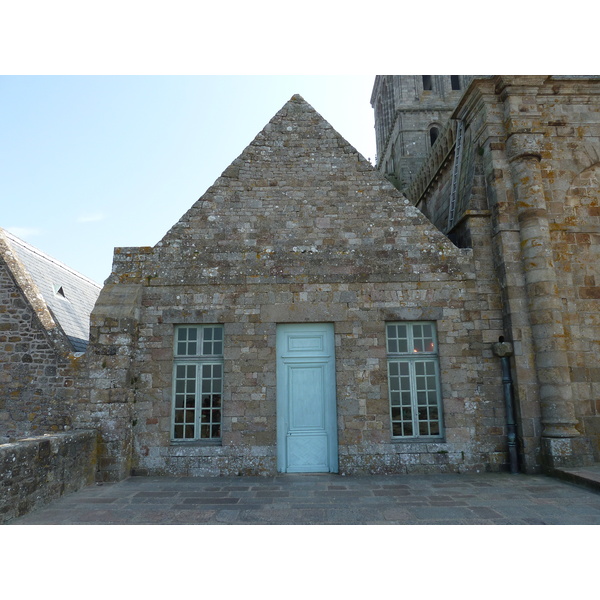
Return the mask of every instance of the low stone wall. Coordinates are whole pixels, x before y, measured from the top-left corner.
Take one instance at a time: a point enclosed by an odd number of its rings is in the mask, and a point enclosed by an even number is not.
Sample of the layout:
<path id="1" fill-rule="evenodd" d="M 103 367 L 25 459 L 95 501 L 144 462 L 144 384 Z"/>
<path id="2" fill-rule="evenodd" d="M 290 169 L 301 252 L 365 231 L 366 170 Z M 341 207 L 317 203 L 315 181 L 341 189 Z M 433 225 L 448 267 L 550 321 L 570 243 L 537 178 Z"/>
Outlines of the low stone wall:
<path id="1" fill-rule="evenodd" d="M 0 445 L 0 524 L 32 511 L 65 494 L 76 491 L 94 482 L 96 467 L 96 431 L 82 430 L 19 440 L 14 443 Z"/>

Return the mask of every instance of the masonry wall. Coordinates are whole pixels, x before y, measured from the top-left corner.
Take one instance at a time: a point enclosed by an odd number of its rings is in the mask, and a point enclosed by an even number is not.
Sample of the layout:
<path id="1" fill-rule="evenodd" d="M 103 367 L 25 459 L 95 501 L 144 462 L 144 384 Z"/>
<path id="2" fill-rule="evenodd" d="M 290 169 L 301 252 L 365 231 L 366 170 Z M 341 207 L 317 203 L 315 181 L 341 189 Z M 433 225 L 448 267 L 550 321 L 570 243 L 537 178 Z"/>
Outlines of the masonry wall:
<path id="1" fill-rule="evenodd" d="M 581 437 L 573 458 L 573 464 L 591 459 L 585 443 L 591 442 L 596 461 L 600 455 L 598 432 L 598 347 L 600 336 L 597 319 L 598 307 L 595 291 L 598 274 L 598 203 L 596 175 L 599 161 L 599 130 L 600 88 L 598 79 L 547 77 L 499 79 L 478 85 L 482 100 L 472 114 L 478 136 L 475 140 L 483 155 L 490 206 L 492 210 L 496 259 L 505 295 L 505 322 L 520 351 L 515 367 L 521 381 L 521 406 L 525 416 L 524 425 L 537 427 L 538 413 L 543 435 L 552 423 L 572 420 Z M 560 410 L 544 404 L 543 394 L 550 386 L 563 387 Z M 531 244 L 541 244 L 544 254 L 533 260 L 527 258 L 533 251 Z M 524 193 L 537 194 L 534 205 Z M 528 187 L 534 178 L 540 178 L 538 187 Z M 538 221 L 537 230 L 531 228 L 532 217 Z M 531 380 L 530 366 L 537 375 L 537 381 Z M 529 238 L 534 230 L 537 238 Z M 528 171 L 522 174 L 526 162 Z M 471 109 L 465 104 L 464 113 Z"/>
<path id="2" fill-rule="evenodd" d="M 4 523 L 40 507 L 61 496 L 78 490 L 94 482 L 96 466 L 96 431 L 79 431 L 74 432 L 54 434 L 21 440 L 15 443 L 0 445 L 0 523 Z"/>
<path id="3" fill-rule="evenodd" d="M 340 469 L 342 473 L 428 472 L 498 469 L 506 462 L 503 411 L 498 383 L 498 366 L 491 356 L 489 342 L 498 340 L 498 314 L 476 300 L 475 283 L 472 278 L 460 280 L 460 291 L 450 287 L 444 277 L 437 284 L 421 285 L 417 281 L 404 285 L 401 292 L 395 284 L 308 284 L 260 286 L 189 286 L 145 289 L 144 298 L 158 317 L 144 317 L 134 367 L 137 379 L 132 415 L 134 443 L 133 466 L 137 473 L 181 475 L 272 474 L 276 471 L 276 421 L 275 336 L 277 322 L 333 322 L 335 327 Z M 385 322 L 399 320 L 433 320 L 438 328 L 446 436 L 444 442 L 398 443 L 391 442 L 385 356 Z M 223 439 L 222 446 L 170 444 L 174 325 L 189 323 L 223 323 L 226 342 L 224 376 L 225 382 Z"/>
<path id="4" fill-rule="evenodd" d="M 558 291 L 563 307 L 563 322 L 566 336 L 569 371 L 580 429 L 593 443 L 595 461 L 600 459 L 600 82 L 573 81 L 558 78 L 544 87 L 537 96 L 544 136 L 541 158 L 541 168 L 549 217 L 550 235 L 557 276 Z"/>
<path id="5" fill-rule="evenodd" d="M 598 402 L 600 330 L 598 326 L 599 226 L 599 87 L 597 79 L 548 77 L 478 79 L 461 102 L 454 116 L 465 121 L 466 135 L 457 208 L 457 223 L 450 235 L 459 245 L 473 247 L 476 259 L 492 254 L 502 302 L 505 337 L 514 343 L 513 369 L 520 430 L 521 451 L 526 469 L 536 470 L 542 462 L 540 436 L 552 422 L 567 422 L 568 407 L 572 405 L 576 429 L 582 437 L 574 462 L 589 460 L 586 441 L 591 442 L 596 461 L 599 456 Z M 446 225 L 449 171 L 445 166 L 418 203 L 441 230 Z M 566 408 L 561 416 L 549 406 L 545 411 L 539 393 L 554 381 L 561 383 Z M 525 258 L 531 245 L 542 244 L 547 267 Z M 535 206 L 524 195 L 537 172 L 541 186 L 530 188 L 538 197 Z M 489 233 L 474 241 L 474 233 L 489 218 Z M 542 226 L 530 240 L 533 216 Z M 526 161 L 532 174 L 520 174 Z"/>
<path id="6" fill-rule="evenodd" d="M 0 443 L 19 438 L 41 433 L 62 431 L 70 426 L 72 421 L 71 397 L 73 393 L 76 378 L 80 372 L 80 360 L 58 348 L 41 323 L 35 311 L 15 281 L 5 262 L 0 258 Z"/>

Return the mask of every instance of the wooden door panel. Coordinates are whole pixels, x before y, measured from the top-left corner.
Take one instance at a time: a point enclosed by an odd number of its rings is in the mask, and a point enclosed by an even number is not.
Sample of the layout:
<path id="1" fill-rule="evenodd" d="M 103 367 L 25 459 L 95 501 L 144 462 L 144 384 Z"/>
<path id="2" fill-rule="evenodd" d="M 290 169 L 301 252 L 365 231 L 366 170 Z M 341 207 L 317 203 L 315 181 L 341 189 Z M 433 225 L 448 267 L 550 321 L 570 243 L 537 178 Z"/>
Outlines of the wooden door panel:
<path id="1" fill-rule="evenodd" d="M 337 420 L 335 386 L 334 330 L 332 324 L 289 324 L 277 326 L 277 415 L 278 470 L 284 472 L 337 472 L 338 464 L 337 435 Z"/>

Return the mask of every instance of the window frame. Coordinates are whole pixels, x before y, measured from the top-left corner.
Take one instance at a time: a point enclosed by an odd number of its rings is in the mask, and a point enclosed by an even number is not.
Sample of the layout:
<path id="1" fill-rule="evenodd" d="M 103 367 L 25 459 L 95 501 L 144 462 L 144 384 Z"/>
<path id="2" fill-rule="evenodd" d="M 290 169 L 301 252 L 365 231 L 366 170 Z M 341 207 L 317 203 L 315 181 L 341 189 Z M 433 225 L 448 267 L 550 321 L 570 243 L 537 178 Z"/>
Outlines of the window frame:
<path id="1" fill-rule="evenodd" d="M 172 443 L 221 443 L 222 437 L 223 409 L 224 351 L 224 329 L 222 324 L 177 325 L 174 330 L 173 349 L 172 398 L 170 437 Z M 193 427 L 193 436 L 188 435 L 189 427 Z M 188 332 L 184 337 L 179 335 L 184 329 Z M 193 393 L 193 408 L 189 403 Z M 194 335 L 190 337 L 189 331 L 195 331 Z M 177 437 L 179 427 L 182 435 Z M 214 331 L 220 331 L 219 335 L 215 336 Z M 202 419 L 208 416 L 208 422 Z M 194 381 L 193 385 L 187 384 Z M 187 416 L 191 412 L 193 416 Z M 208 435 L 204 435 L 208 429 Z"/>
<path id="2" fill-rule="evenodd" d="M 385 323 L 388 396 L 390 415 L 390 432 L 393 441 L 439 441 L 444 439 L 443 406 L 439 362 L 439 350 L 436 324 L 432 321 L 394 321 Z M 416 327 L 431 326 L 431 335 L 415 337 Z M 399 337 L 397 328 L 395 338 L 390 337 L 390 327 L 406 327 L 406 337 Z M 431 349 L 422 347 L 418 351 L 414 340 L 431 340 Z M 406 340 L 406 349 L 400 347 L 400 340 Z M 410 412 L 410 418 L 406 418 L 408 408 Z M 407 394 L 411 404 L 406 404 Z M 435 402 L 430 401 L 433 393 Z M 421 364 L 424 372 L 419 371 Z M 395 346 L 389 342 L 396 341 Z M 425 418 L 421 418 L 421 414 L 425 414 Z M 402 386 L 408 383 L 408 388 Z M 424 396 L 425 403 L 421 402 Z"/>

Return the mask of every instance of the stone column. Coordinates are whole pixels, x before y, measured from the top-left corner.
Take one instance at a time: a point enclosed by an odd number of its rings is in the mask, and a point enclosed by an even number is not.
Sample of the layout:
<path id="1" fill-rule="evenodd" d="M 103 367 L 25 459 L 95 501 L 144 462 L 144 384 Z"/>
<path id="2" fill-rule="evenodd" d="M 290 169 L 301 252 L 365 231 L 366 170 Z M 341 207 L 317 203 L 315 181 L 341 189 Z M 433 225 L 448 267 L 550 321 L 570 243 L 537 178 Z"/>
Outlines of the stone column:
<path id="1" fill-rule="evenodd" d="M 547 209 L 545 200 L 540 162 L 541 134 L 529 133 L 514 133 L 507 139 L 507 154 L 509 161 L 520 233 L 521 254 L 535 355 L 535 365 L 539 388 L 542 426 L 542 464 L 547 468 L 579 466 L 591 460 L 590 448 L 577 429 L 562 314 L 562 302 L 559 296 L 556 273 L 554 267 Z"/>
<path id="2" fill-rule="evenodd" d="M 547 210 L 545 202 L 539 155 L 540 136 L 535 134 L 514 134 L 508 139 L 507 152 L 509 157 L 521 240 L 521 256 L 525 277 L 535 354 L 535 361 L 539 384 L 543 429 L 542 436 L 550 438 L 576 437 L 580 434 L 575 428 L 576 423 L 562 318 L 562 302 L 558 295 L 557 277 L 554 268 Z"/>

